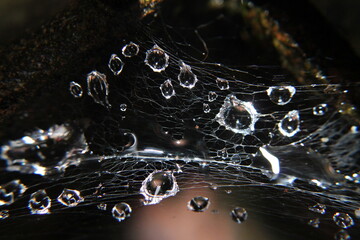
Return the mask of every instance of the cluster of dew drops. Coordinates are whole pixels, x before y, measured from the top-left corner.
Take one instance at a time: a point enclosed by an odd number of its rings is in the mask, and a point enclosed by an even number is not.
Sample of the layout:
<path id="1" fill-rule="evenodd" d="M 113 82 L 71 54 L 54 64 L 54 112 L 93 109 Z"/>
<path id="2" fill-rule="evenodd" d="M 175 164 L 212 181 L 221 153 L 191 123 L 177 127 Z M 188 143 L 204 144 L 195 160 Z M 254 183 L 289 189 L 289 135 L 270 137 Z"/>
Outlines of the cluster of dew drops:
<path id="1" fill-rule="evenodd" d="M 224 102 L 215 118 L 218 123 L 231 131 L 245 135 L 251 134 L 255 129 L 255 124 L 261 116 L 251 102 L 244 102 L 231 93 L 225 98 Z M 179 189 L 172 171 L 153 171 L 143 182 L 139 192 L 145 197 L 144 204 L 158 204 L 162 199 L 176 195 Z M 87 74 L 87 94 L 97 103 L 107 108 L 112 107 L 108 100 L 109 86 L 106 75 L 95 70 Z M 147 50 L 145 54 L 144 64 L 156 73 L 162 73 L 169 65 L 169 54 L 155 43 L 152 48 Z M 108 67 L 115 76 L 119 76 L 123 70 L 125 63 L 121 58 L 131 58 L 139 54 L 139 45 L 131 42 L 123 46 L 121 51 L 122 55 L 112 54 L 108 63 Z M 277 126 L 280 133 L 285 137 L 294 137 L 300 130 L 300 116 L 298 110 L 291 110 L 282 117 Z M 43 188 L 31 194 L 28 206 L 32 214 L 49 214 L 52 201 Z M 296 93 L 296 88 L 288 85 L 272 86 L 267 89 L 266 93 L 271 101 L 280 106 L 288 104 Z M 18 180 L 0 186 L 0 206 L 10 204 L 27 190 L 26 186 Z M 195 87 L 199 80 L 189 64 L 179 60 L 179 72 L 177 76 L 177 81 L 180 86 L 189 90 Z M 64 189 L 62 193 L 57 197 L 57 201 L 61 204 L 68 207 L 74 207 L 85 200 L 79 191 L 72 189 Z M 335 239 L 350 239 L 349 235 L 344 229 L 353 226 L 354 222 L 350 215 L 346 213 L 336 212 L 333 216 L 333 221 L 343 229 L 336 234 Z M 112 216 L 120 222 L 131 216 L 132 210 L 131 206 L 125 202 L 121 202 L 114 205 L 111 210 Z M 195 212 L 202 212 L 209 208 L 210 201 L 207 197 L 198 196 L 191 199 L 187 205 L 188 209 Z M 166 101 L 176 96 L 173 79 L 166 79 L 159 87 L 161 94 Z M 249 216 L 245 208 L 236 207 L 231 210 L 230 215 L 233 220 L 238 223 L 244 222 Z M 76 98 L 81 98 L 84 93 L 83 88 L 79 83 L 72 81 L 69 87 L 70 93 Z M 208 114 L 211 110 L 209 103 L 216 101 L 218 97 L 217 92 L 209 91 L 207 97 L 207 103 L 203 103 L 203 112 Z M 229 81 L 218 77 L 214 80 L 219 90 L 228 90 L 230 86 Z M 323 116 L 327 111 L 327 104 L 319 104 L 312 109 L 315 116 Z M 325 214 L 326 206 L 318 203 L 308 209 L 319 214 Z M 318 229 L 320 222 L 319 218 L 309 220 L 308 224 Z M 1 210 L 0 219 L 6 219 L 9 215 L 8 210 Z M 101 210 L 107 210 L 107 203 L 100 203 L 96 207 Z M 128 105 L 120 104 L 120 111 L 126 111 Z M 360 215 L 360 211 L 355 214 Z"/>

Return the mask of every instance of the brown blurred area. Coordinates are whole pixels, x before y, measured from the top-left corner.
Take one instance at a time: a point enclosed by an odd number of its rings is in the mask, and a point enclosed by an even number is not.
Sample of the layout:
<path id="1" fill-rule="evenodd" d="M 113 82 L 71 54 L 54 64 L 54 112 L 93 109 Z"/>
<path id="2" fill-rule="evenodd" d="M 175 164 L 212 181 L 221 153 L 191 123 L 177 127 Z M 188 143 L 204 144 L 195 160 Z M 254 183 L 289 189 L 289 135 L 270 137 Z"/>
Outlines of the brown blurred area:
<path id="1" fill-rule="evenodd" d="M 35 29 L 45 22 L 51 19 L 55 15 L 57 14 L 73 1 L 75 0 L 0 0 L 0 46 L 5 45 L 17 39 L 22 37 L 26 31 L 30 31 L 33 29 Z"/>

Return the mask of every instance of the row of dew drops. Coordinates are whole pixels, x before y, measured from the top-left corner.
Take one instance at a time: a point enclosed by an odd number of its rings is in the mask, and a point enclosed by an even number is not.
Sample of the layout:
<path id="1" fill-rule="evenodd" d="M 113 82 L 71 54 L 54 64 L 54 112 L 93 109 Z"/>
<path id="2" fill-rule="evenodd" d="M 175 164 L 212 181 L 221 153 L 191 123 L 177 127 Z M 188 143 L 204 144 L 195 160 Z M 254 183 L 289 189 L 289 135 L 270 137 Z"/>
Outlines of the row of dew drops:
<path id="1" fill-rule="evenodd" d="M 228 129 L 237 133 L 250 134 L 253 130 L 259 115 L 251 103 L 238 100 L 235 96 L 231 95 L 226 98 L 223 106 L 220 110 L 216 117 L 219 123 Z M 109 108 L 111 106 L 108 100 L 109 89 L 109 85 L 106 78 L 106 75 L 97 71 L 92 71 L 87 76 L 87 93 L 97 103 Z M 161 48 L 155 44 L 152 48 L 146 51 L 146 56 L 144 61 L 145 65 L 149 66 L 154 72 L 159 73 L 165 70 L 169 64 L 169 55 Z M 278 124 L 279 132 L 286 137 L 292 137 L 300 131 L 300 118 L 298 110 L 293 110 L 288 112 Z M 288 104 L 292 99 L 296 92 L 296 88 L 292 86 L 271 86 L 266 91 L 269 98 L 273 103 L 282 106 Z M 198 77 L 193 72 L 190 66 L 180 60 L 180 71 L 178 75 L 179 85 L 185 88 L 192 89 L 198 81 Z M 124 67 L 124 63 L 118 55 L 112 54 L 109 61 L 108 66 L 115 76 L 119 76 Z M 176 95 L 174 87 L 171 79 L 166 79 L 160 86 L 160 90 L 162 95 L 165 99 L 169 99 Z M 132 42 L 123 46 L 122 51 L 122 55 L 127 58 L 135 57 L 139 52 L 139 46 Z M 211 90 L 208 94 L 208 103 L 203 103 L 203 112 L 208 114 L 211 110 L 209 103 L 216 101 L 218 94 Z M 76 98 L 82 97 L 83 93 L 81 85 L 75 82 L 70 82 L 70 92 Z M 323 116 L 328 111 L 327 104 L 319 104 L 313 108 L 313 115 L 318 116 Z M 229 81 L 221 78 L 216 78 L 216 84 L 220 90 L 229 90 Z M 121 111 L 126 111 L 127 105 L 121 103 L 120 108 Z M 228 119 L 236 119 L 230 123 Z"/>
<path id="2" fill-rule="evenodd" d="M 176 195 L 179 190 L 173 171 L 155 170 L 144 180 L 140 189 L 140 193 L 145 197 L 144 205 L 156 204 L 165 198 Z M 18 180 L 14 180 L 6 184 L 0 186 L 0 206 L 4 206 L 12 204 L 16 198 L 20 197 L 28 188 Z M 40 189 L 30 195 L 28 206 L 31 214 L 49 214 L 52 202 L 45 189 Z M 345 240 L 350 239 L 350 235 L 344 230 L 356 224 L 353 219 L 349 214 L 341 212 L 337 212 L 331 216 L 336 225 L 343 229 L 334 236 L 338 240 Z M 58 202 L 67 207 L 74 207 L 85 200 L 81 195 L 80 191 L 72 189 L 64 188 L 62 192 L 57 198 Z M 123 221 L 131 216 L 132 210 L 131 206 L 123 201 L 114 205 L 111 211 L 113 217 L 119 222 Z M 203 212 L 209 208 L 210 202 L 209 198 L 202 196 L 196 196 L 187 203 L 187 208 L 192 211 L 197 212 Z M 248 214 L 245 208 L 239 207 L 235 207 L 230 213 L 232 219 L 238 223 L 242 223 L 248 218 Z M 318 203 L 308 208 L 311 211 L 322 215 L 326 213 L 326 205 Z M 320 221 L 319 217 L 308 221 L 309 225 L 315 228 L 319 227 Z M 0 221 L 8 218 L 10 214 L 8 210 L 0 210 Z M 100 203 L 96 207 L 101 210 L 107 210 L 107 203 Z M 360 208 L 355 211 L 355 216 L 360 217 Z M 226 192 L 230 194 L 231 190 Z"/>

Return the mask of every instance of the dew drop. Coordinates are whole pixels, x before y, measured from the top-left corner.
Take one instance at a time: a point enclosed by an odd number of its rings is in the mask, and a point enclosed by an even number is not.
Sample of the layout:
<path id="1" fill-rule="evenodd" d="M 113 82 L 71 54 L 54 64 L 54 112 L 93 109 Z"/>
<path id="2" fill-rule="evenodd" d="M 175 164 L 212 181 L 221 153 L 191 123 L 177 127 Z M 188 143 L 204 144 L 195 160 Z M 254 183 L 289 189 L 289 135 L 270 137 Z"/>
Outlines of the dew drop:
<path id="1" fill-rule="evenodd" d="M 27 187 L 18 180 L 14 180 L 0 186 L 0 206 L 5 205 L 9 205 L 13 203 L 15 199 L 21 196 L 27 189 Z"/>
<path id="2" fill-rule="evenodd" d="M 296 89 L 292 86 L 275 86 L 267 89 L 267 93 L 271 101 L 279 105 L 285 105 L 289 103 L 296 92 Z"/>
<path id="3" fill-rule="evenodd" d="M 169 99 L 173 96 L 175 95 L 175 91 L 171 81 L 169 78 L 168 80 L 164 81 L 165 82 L 160 85 L 160 88 L 162 95 L 165 99 Z"/>
<path id="4" fill-rule="evenodd" d="M 73 81 L 71 82 L 70 83 L 69 90 L 72 95 L 76 98 L 78 98 L 82 97 L 83 93 L 83 91 L 81 85 Z"/>
<path id="5" fill-rule="evenodd" d="M 115 54 L 112 54 L 109 61 L 108 65 L 109 69 L 113 72 L 113 74 L 117 76 L 118 75 L 122 72 L 124 64 L 122 60 Z"/>
<path id="6" fill-rule="evenodd" d="M 208 94 L 208 101 L 210 102 L 214 102 L 217 98 L 218 96 L 216 92 L 212 91 L 211 90 Z"/>
<path id="7" fill-rule="evenodd" d="M 239 134 L 247 135 L 255 130 L 255 124 L 258 119 L 258 114 L 252 103 L 242 101 L 238 99 L 233 95 L 228 95 L 224 101 L 224 103 L 215 118 L 219 124 L 223 126 L 227 129 Z"/>
<path id="8" fill-rule="evenodd" d="M 105 203 L 99 203 L 97 206 L 98 209 L 104 211 L 107 209 L 107 204 Z"/>
<path id="9" fill-rule="evenodd" d="M 319 218 L 314 218 L 316 219 L 311 219 L 308 221 L 308 225 L 309 225 L 315 228 L 319 228 L 320 220 Z"/>
<path id="10" fill-rule="evenodd" d="M 178 185 L 174 176 L 172 172 L 168 171 L 159 171 L 157 170 L 153 172 L 144 180 L 140 189 L 140 193 L 144 196 L 145 200 L 144 204 L 146 205 L 155 204 L 159 203 L 162 199 L 172 196 L 176 195 L 179 190 Z"/>
<path id="11" fill-rule="evenodd" d="M 342 213 L 338 212 L 333 215 L 333 221 L 340 227 L 345 229 L 350 227 L 354 225 L 354 222 L 352 218 L 349 214 L 345 213 Z"/>
<path id="12" fill-rule="evenodd" d="M 122 49 L 122 53 L 124 56 L 129 58 L 137 55 L 139 51 L 139 46 L 136 44 L 132 42 L 129 42 L 131 43 L 125 45 Z"/>
<path id="13" fill-rule="evenodd" d="M 196 84 L 198 80 L 197 77 L 192 71 L 190 66 L 182 62 L 180 68 L 180 72 L 178 76 L 178 79 L 181 86 L 185 88 L 192 89 Z"/>
<path id="14" fill-rule="evenodd" d="M 124 112 L 127 110 L 127 104 L 120 104 L 120 110 Z"/>
<path id="15" fill-rule="evenodd" d="M 116 220 L 120 222 L 125 220 L 126 219 L 130 217 L 132 210 L 132 209 L 129 204 L 122 202 L 117 204 L 112 208 L 112 215 Z"/>
<path id="16" fill-rule="evenodd" d="M 233 191 L 229 189 L 225 189 L 227 190 L 224 190 L 226 194 L 231 194 L 232 192 Z"/>
<path id="17" fill-rule="evenodd" d="M 203 109 L 204 113 L 209 113 L 211 110 L 210 106 L 208 105 L 210 104 L 204 103 L 203 104 Z"/>
<path id="18" fill-rule="evenodd" d="M 326 111 L 327 113 L 328 107 L 327 109 L 327 104 L 320 104 L 314 107 L 313 108 L 313 115 L 317 116 L 321 116 L 325 115 Z"/>
<path id="19" fill-rule="evenodd" d="M 203 212 L 209 207 L 210 203 L 209 199 L 206 197 L 198 196 L 193 198 L 189 201 L 187 206 L 189 210 L 196 212 Z"/>
<path id="20" fill-rule="evenodd" d="M 337 240 L 350 240 L 351 238 L 351 237 L 347 231 L 342 229 L 343 230 L 341 230 L 335 234 L 334 239 Z"/>
<path id="21" fill-rule="evenodd" d="M 222 149 L 217 151 L 217 156 L 223 159 L 229 158 L 228 157 L 228 153 L 226 148 L 224 148 Z"/>
<path id="22" fill-rule="evenodd" d="M 325 214 L 326 212 L 326 205 L 318 203 L 314 205 L 309 207 L 308 209 L 311 211 L 316 212 L 314 213 Z"/>
<path id="23" fill-rule="evenodd" d="M 9 211 L 7 210 L 1 210 L 0 213 L 0 220 L 3 220 L 9 217 Z"/>
<path id="24" fill-rule="evenodd" d="M 84 201 L 84 198 L 81 196 L 79 191 L 77 190 L 67 189 L 65 188 L 62 193 L 58 196 L 57 200 L 62 204 L 69 207 L 73 207 Z"/>
<path id="25" fill-rule="evenodd" d="M 156 45 L 154 45 L 152 49 L 148 50 L 146 53 L 146 57 L 144 61 L 146 65 L 147 65 L 155 72 L 159 72 L 164 71 L 167 67 L 169 63 L 169 57 L 165 52 L 165 51 L 158 46 Z"/>
<path id="26" fill-rule="evenodd" d="M 31 194 L 28 206 L 31 212 L 31 214 L 46 214 L 50 213 L 51 201 L 51 200 L 48 196 L 45 190 L 42 189 L 37 191 L 32 194 Z"/>
<path id="27" fill-rule="evenodd" d="M 278 125 L 279 130 L 281 134 L 287 137 L 291 137 L 295 135 L 296 133 L 300 131 L 300 118 L 299 113 L 297 110 L 293 110 L 289 112 L 288 112 Z"/>
<path id="28" fill-rule="evenodd" d="M 243 222 L 248 218 L 248 214 L 246 210 L 247 209 L 245 209 L 241 207 L 237 207 L 233 209 L 230 214 L 232 218 L 235 222 L 239 223 L 239 224 Z"/>
<path id="29" fill-rule="evenodd" d="M 108 83 L 106 79 L 106 75 L 103 74 L 96 71 L 92 71 L 87 75 L 87 79 L 88 95 L 92 97 L 95 102 L 102 105 L 106 107 L 110 107 L 111 106 L 108 101 Z"/>
<path id="30" fill-rule="evenodd" d="M 218 185 L 214 183 L 210 183 L 210 184 L 209 188 L 214 191 L 216 191 L 218 189 Z"/>
<path id="31" fill-rule="evenodd" d="M 229 84 L 228 80 L 220 78 L 216 78 L 216 82 L 219 89 L 222 90 L 228 90 L 229 88 Z"/>

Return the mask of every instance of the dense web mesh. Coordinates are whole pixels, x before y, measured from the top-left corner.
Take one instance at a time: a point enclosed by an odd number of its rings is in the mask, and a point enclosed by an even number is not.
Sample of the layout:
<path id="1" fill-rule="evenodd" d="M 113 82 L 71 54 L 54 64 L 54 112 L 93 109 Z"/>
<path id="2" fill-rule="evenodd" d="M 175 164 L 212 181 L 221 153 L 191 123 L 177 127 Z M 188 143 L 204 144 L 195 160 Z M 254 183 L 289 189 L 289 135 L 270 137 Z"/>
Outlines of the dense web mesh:
<path id="1" fill-rule="evenodd" d="M 309 231 L 305 233 L 299 228 L 279 229 L 287 221 L 296 225 L 317 227 L 322 240 L 330 238 L 342 228 L 351 227 L 360 206 L 358 201 L 359 167 L 359 134 L 357 125 L 338 109 L 339 99 L 346 94 L 346 87 L 327 79 L 327 83 L 299 84 L 291 74 L 276 63 L 264 63 L 256 65 L 256 57 L 231 61 L 236 56 L 249 51 L 244 49 L 253 47 L 250 43 L 241 41 L 240 34 L 242 26 L 236 17 L 220 15 L 200 24 L 196 27 L 179 26 L 160 11 L 157 16 L 144 18 L 134 30 L 137 34 L 124 39 L 114 39 L 118 47 L 108 56 L 110 60 L 83 73 L 84 78 L 69 82 L 70 88 L 58 89 L 74 96 L 73 103 L 69 111 L 73 111 L 75 117 L 67 122 L 52 126 L 48 129 L 30 129 L 21 139 L 13 140 L 2 146 L 3 171 L 0 201 L 3 216 L 9 220 L 9 227 L 18 218 L 28 216 L 33 208 L 49 208 L 47 213 L 57 216 L 67 212 L 87 214 L 111 218 L 111 213 L 119 222 L 128 217 L 128 212 L 122 217 L 111 207 L 120 202 L 127 202 L 134 212 L 143 205 L 150 205 L 193 189 L 201 192 L 205 189 L 210 189 L 224 206 L 239 206 L 245 208 L 251 218 L 262 223 L 271 234 L 273 239 L 286 239 L 290 236 L 300 239 L 305 237 L 321 239 Z M 171 187 L 161 193 L 156 188 L 150 197 L 146 195 L 151 191 L 146 182 L 147 177 L 157 171 L 166 172 L 162 181 L 169 177 L 178 185 L 179 192 L 170 193 Z M 43 195 L 35 200 L 35 207 L 28 205 L 36 191 L 45 189 L 51 203 Z M 326 206 L 326 214 L 321 214 L 308 208 L 320 203 Z M 12 187 L 5 184 L 17 178 L 26 186 L 12 182 Z M 333 216 L 340 212 L 348 215 L 341 220 Z M 356 225 L 352 233 L 354 237 L 359 236 Z M 211 210 L 214 214 L 222 209 L 232 210 L 225 207 Z M 230 25 L 233 32 L 225 32 Z M 147 197 L 155 201 L 146 201 Z"/>

